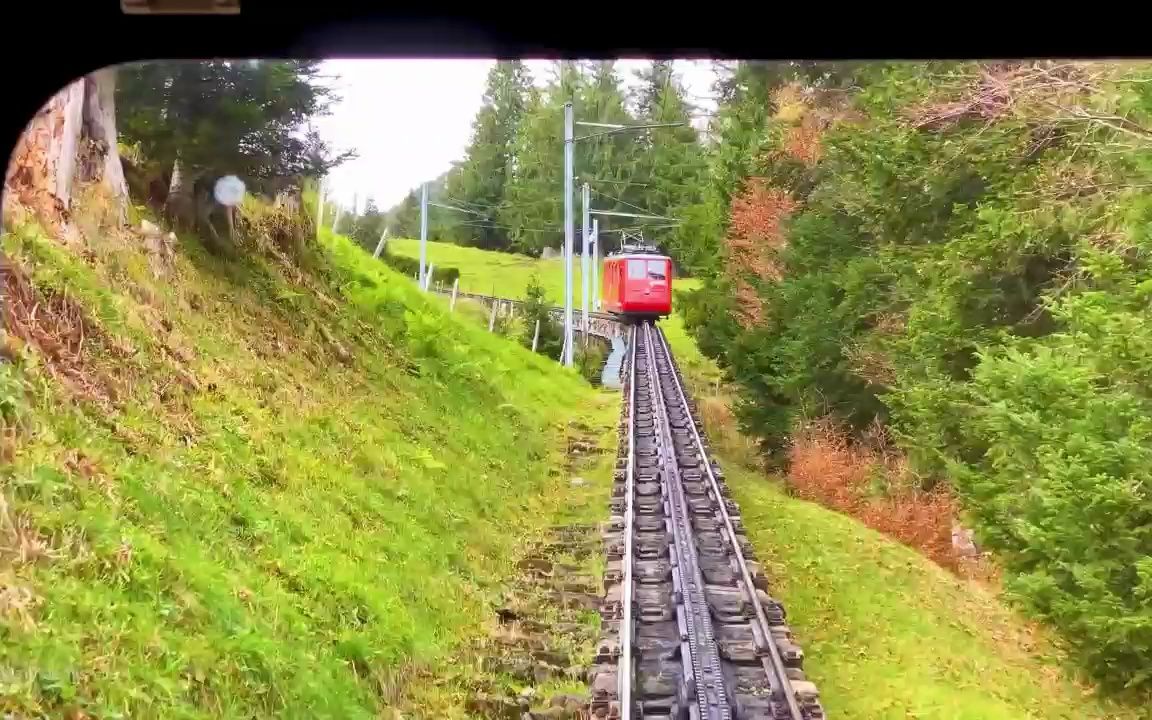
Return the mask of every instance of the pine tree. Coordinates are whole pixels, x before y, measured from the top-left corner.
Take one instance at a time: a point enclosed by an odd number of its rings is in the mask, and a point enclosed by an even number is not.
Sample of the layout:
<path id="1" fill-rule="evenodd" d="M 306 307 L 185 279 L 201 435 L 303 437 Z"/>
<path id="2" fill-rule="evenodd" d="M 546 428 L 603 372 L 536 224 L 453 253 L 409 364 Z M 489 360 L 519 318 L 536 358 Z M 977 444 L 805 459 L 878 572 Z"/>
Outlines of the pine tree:
<path id="1" fill-rule="evenodd" d="M 563 345 L 563 329 L 553 318 L 550 311 L 552 307 L 546 296 L 545 290 L 538 277 L 534 275 L 530 278 L 526 291 L 526 296 L 523 307 L 525 321 L 522 341 L 525 346 L 531 348 L 534 335 L 537 340 L 536 352 L 553 358 L 558 357 Z M 536 337 L 536 326 L 539 322 L 539 335 Z"/>
<path id="2" fill-rule="evenodd" d="M 637 184 L 644 189 L 644 207 L 654 214 L 679 218 L 682 211 L 699 202 L 701 195 L 701 184 L 706 164 L 698 132 L 691 125 L 693 107 L 686 99 L 684 90 L 673 71 L 672 62 L 655 60 L 650 67 L 636 73 L 643 83 L 637 93 L 637 106 L 641 121 L 648 124 L 683 123 L 678 127 L 653 129 L 645 134 L 638 144 L 641 149 L 634 178 Z M 646 237 L 665 247 L 684 266 L 691 267 L 695 264 L 690 243 L 681 242 L 682 238 L 674 229 L 665 227 L 646 233 Z"/>
<path id="3" fill-rule="evenodd" d="M 511 171 L 515 140 L 526 109 L 531 81 L 521 61 L 499 61 L 489 73 L 483 103 L 474 120 L 472 140 L 458 172 L 450 177 L 446 191 L 447 201 L 490 214 L 482 217 L 472 216 L 470 222 L 456 223 L 448 238 L 462 244 L 473 245 L 486 249 L 508 249 L 511 244 L 508 231 L 493 224 L 494 217 L 504 202 Z"/>
<path id="4" fill-rule="evenodd" d="M 709 276 L 719 273 L 722 263 L 721 240 L 725 232 L 731 199 L 740 192 L 745 179 L 751 174 L 766 137 L 765 129 L 774 109 L 775 91 L 795 79 L 824 72 L 813 63 L 804 64 L 787 62 L 740 61 L 735 63 L 718 62 L 713 65 L 717 75 L 713 88 L 718 100 L 718 108 L 710 128 L 711 139 L 704 164 L 699 170 L 696 201 L 679 207 L 671 214 L 681 221 L 670 238 L 670 247 L 682 266 L 694 273 Z M 648 100 L 654 108 L 659 106 L 656 100 Z"/>
<path id="5" fill-rule="evenodd" d="M 593 190 L 592 205 L 598 209 L 627 212 L 636 212 L 646 208 L 645 188 L 635 185 L 635 175 L 642 152 L 643 133 L 634 131 L 595 136 L 604 131 L 596 128 L 577 128 L 576 136 L 591 136 L 577 144 L 576 153 L 577 176 L 589 179 Z M 632 125 L 638 122 L 629 111 L 626 97 L 613 61 L 597 61 L 586 68 L 586 83 L 577 105 L 577 115 L 579 120 L 613 124 Z M 637 224 L 634 220 L 626 218 L 600 217 L 599 224 L 602 235 L 606 241 L 616 229 Z"/>
<path id="6" fill-rule="evenodd" d="M 386 217 L 379 210 L 373 198 L 369 197 L 366 202 L 364 212 L 355 218 L 355 223 L 352 230 L 352 237 L 360 245 L 369 250 L 374 250 L 384 229 Z"/>
<path id="7" fill-rule="evenodd" d="M 420 198 L 418 190 L 412 190 L 397 207 L 390 211 L 387 225 L 390 237 L 409 238 L 419 238 L 420 218 Z"/>
<path id="8" fill-rule="evenodd" d="M 194 221 L 191 194 L 198 185 L 202 194 L 210 192 L 211 183 L 222 174 L 235 174 L 242 178 L 251 192 L 273 193 L 305 177 L 319 177 L 354 154 L 333 152 L 307 124 L 308 119 L 326 113 L 334 98 L 331 90 L 321 80 L 318 61 L 274 61 L 242 62 L 215 60 L 211 61 L 165 61 L 127 65 L 120 67 L 116 92 L 121 138 L 138 144 L 150 163 L 171 172 L 172 180 L 168 208 L 173 217 L 190 225 Z"/>
<path id="9" fill-rule="evenodd" d="M 531 91 L 513 147 L 512 175 L 507 187 L 506 200 L 498 215 L 499 223 L 509 229 L 512 250 L 536 255 L 545 247 L 559 247 L 563 241 L 563 140 L 564 104 L 577 98 L 584 84 L 579 66 L 574 61 L 562 61 L 554 64 L 552 81 L 543 92 Z"/>

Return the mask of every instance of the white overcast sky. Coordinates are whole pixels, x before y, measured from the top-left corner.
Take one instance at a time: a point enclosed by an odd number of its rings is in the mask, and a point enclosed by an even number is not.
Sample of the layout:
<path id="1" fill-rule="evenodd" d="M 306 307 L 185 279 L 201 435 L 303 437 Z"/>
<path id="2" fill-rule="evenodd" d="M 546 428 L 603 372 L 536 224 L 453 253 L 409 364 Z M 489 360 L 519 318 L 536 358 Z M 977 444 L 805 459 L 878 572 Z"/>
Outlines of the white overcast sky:
<path id="1" fill-rule="evenodd" d="M 390 208 L 421 182 L 435 178 L 462 157 L 470 138 L 472 120 L 481 103 L 487 74 L 494 60 L 375 60 L 341 59 L 325 61 L 324 69 L 341 100 L 332 109 L 331 115 L 317 119 L 317 127 L 325 139 L 339 149 L 357 149 L 359 157 L 333 170 L 328 181 L 335 200 L 348 207 L 356 195 L 361 208 L 370 195 L 382 210 Z M 713 76 L 708 61 L 677 61 L 676 68 L 692 99 L 707 109 Z M 619 60 L 616 70 L 629 87 L 634 81 L 633 71 L 645 65 L 643 60 Z M 538 85 L 546 82 L 551 61 L 526 61 Z"/>

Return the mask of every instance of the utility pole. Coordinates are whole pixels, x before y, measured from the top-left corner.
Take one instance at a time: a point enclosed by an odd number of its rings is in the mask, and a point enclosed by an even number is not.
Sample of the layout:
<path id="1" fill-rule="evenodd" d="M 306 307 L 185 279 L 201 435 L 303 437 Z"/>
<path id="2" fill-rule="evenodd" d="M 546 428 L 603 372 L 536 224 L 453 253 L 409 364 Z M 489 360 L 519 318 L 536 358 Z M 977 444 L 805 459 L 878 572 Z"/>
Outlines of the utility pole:
<path id="1" fill-rule="evenodd" d="M 592 278 L 593 280 L 593 306 L 595 311 L 600 311 L 601 307 L 600 278 L 600 253 L 598 229 L 598 219 L 592 219 L 592 239 L 591 243 L 593 248 Z"/>
<path id="2" fill-rule="evenodd" d="M 565 246 L 564 260 L 565 266 L 565 341 L 563 355 L 563 364 L 567 367 L 573 367 L 573 258 L 574 228 L 573 209 L 574 145 L 574 122 L 572 101 L 564 104 L 564 224 Z"/>
<path id="3" fill-rule="evenodd" d="M 426 258 L 427 227 L 428 219 L 428 187 L 426 182 L 422 184 L 421 203 L 420 244 L 419 281 L 422 288 L 426 290 L 425 278 Z"/>
<path id="4" fill-rule="evenodd" d="M 373 254 L 373 258 L 379 258 L 384 248 L 388 232 L 386 228 L 382 233 L 379 241 L 377 245 Z"/>
<path id="5" fill-rule="evenodd" d="M 590 195 L 589 183 L 585 182 L 582 186 L 582 256 L 581 260 L 582 280 L 582 330 L 584 334 L 584 341 L 586 346 L 587 340 L 588 318 L 590 287 Z"/>

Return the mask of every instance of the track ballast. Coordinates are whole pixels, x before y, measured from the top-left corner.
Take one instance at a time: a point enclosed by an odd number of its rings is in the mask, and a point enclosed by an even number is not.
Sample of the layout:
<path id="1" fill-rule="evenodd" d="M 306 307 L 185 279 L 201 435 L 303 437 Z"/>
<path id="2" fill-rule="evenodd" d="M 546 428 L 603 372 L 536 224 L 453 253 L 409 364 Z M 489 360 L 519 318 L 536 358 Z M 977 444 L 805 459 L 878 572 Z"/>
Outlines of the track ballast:
<path id="1" fill-rule="evenodd" d="M 815 686 L 803 678 L 801 649 L 793 643 L 782 605 L 769 596 L 765 578 L 744 535 L 736 505 L 727 496 L 722 473 L 709 457 L 709 450 L 663 334 L 653 323 L 629 327 L 619 451 L 612 500 L 612 517 L 605 537 L 607 553 L 601 639 L 592 673 L 592 717 L 627 720 L 820 720 L 825 717 Z"/>

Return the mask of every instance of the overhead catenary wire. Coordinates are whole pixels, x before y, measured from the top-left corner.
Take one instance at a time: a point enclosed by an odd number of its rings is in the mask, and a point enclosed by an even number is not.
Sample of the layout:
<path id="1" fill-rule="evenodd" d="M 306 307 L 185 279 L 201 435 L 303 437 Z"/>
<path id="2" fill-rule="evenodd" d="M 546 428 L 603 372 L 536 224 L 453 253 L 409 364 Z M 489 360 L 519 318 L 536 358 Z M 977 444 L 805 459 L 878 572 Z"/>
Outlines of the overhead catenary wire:
<path id="1" fill-rule="evenodd" d="M 563 229 L 559 227 L 550 229 L 546 228 L 514 227 L 492 223 L 476 222 L 461 222 L 456 225 L 463 227 L 478 227 L 509 230 L 516 230 L 524 232 L 551 233 L 555 233 L 559 234 Z"/>
<path id="2" fill-rule="evenodd" d="M 611 200 L 624 205 L 630 207 L 643 213 L 657 217 L 653 212 L 645 208 L 640 207 L 622 199 L 598 190 L 592 189 L 596 194 L 606 199 Z"/>

